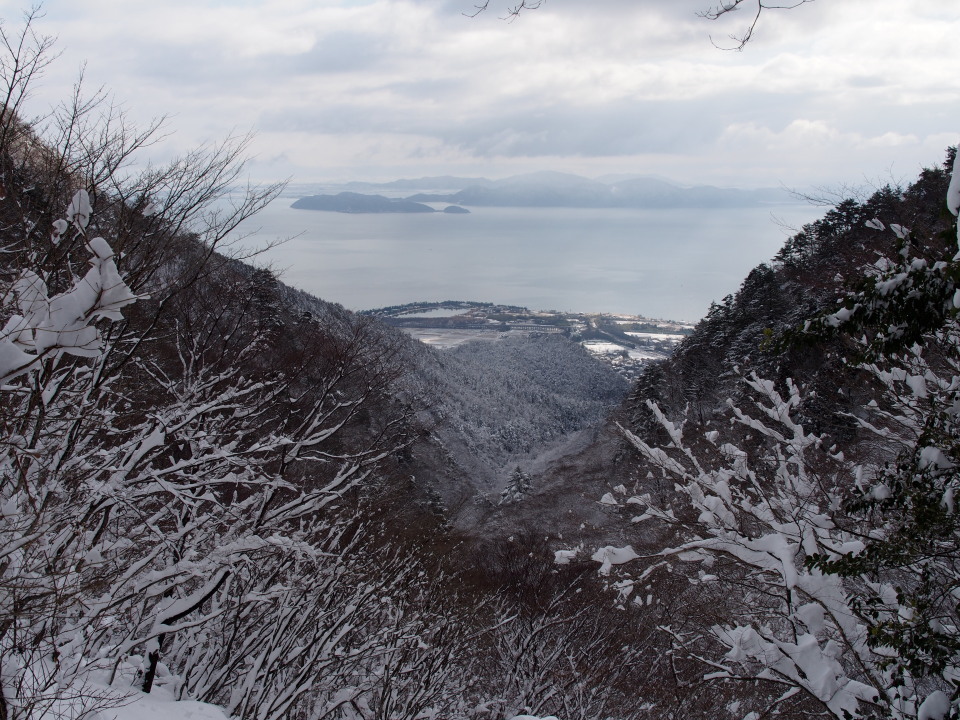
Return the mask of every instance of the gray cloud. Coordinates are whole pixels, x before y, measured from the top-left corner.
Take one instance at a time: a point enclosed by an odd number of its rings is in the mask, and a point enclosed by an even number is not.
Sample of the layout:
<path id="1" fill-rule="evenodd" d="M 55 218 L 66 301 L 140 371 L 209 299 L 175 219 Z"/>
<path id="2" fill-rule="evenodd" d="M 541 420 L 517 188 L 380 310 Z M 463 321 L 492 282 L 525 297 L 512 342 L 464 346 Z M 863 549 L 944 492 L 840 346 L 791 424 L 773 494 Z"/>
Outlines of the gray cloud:
<path id="1" fill-rule="evenodd" d="M 458 89 L 451 81 L 421 82 L 390 85 L 389 90 L 404 98 L 404 103 L 380 108 L 362 104 L 309 107 L 298 112 L 274 111 L 264 114 L 259 124 L 264 130 L 347 134 L 359 132 L 433 137 L 476 158 L 513 157 L 561 157 L 567 155 L 597 157 L 626 156 L 653 153 L 705 152 L 722 134 L 726 127 L 741 118 L 746 103 L 774 129 L 782 131 L 805 101 L 803 97 L 786 98 L 776 95 L 727 96 L 669 101 L 618 99 L 600 104 L 550 103 L 539 100 L 525 104 L 506 100 L 477 107 L 470 114 L 424 113 L 419 106 L 423 101 L 438 105 L 438 100 L 455 96 Z"/>
<path id="2" fill-rule="evenodd" d="M 886 86 L 886 80 L 881 77 L 873 75 L 853 75 L 846 80 L 850 87 L 857 88 L 874 88 Z"/>
<path id="3" fill-rule="evenodd" d="M 314 2 L 167 0 L 162 6 L 110 0 L 88 0 L 81 8 L 67 0 L 47 0 L 44 28 L 61 36 L 67 71 L 53 71 L 36 99 L 46 103 L 64 96 L 79 62 L 89 60 L 88 80 L 110 87 L 135 115 L 174 114 L 175 145 L 187 147 L 237 128 L 261 131 L 254 150 L 272 161 L 260 163 L 299 174 L 323 176 L 331 166 L 361 175 L 369 168 L 457 165 L 553 167 L 564 170 L 594 159 L 593 167 L 635 171 L 643 163 L 719 177 L 734 172 L 751 173 L 742 183 L 767 182 L 774 171 L 787 180 L 855 179 L 894 163 L 915 165 L 938 158 L 960 115 L 960 80 L 952 70 L 960 60 L 954 24 L 943 22 L 941 0 L 917 0 L 908 7 L 896 0 L 846 0 L 842 3 L 811 3 L 792 11 L 766 13 L 755 43 L 743 53 L 718 52 L 706 38 L 736 32 L 747 16 L 741 13 L 718 25 L 696 17 L 706 0 L 550 0 L 511 23 L 498 19 L 507 2 L 474 19 L 465 18 L 473 0 L 318 0 Z M 11 0 L 0 0 L 5 18 L 20 12 Z"/>
<path id="4" fill-rule="evenodd" d="M 301 74 L 343 73 L 375 70 L 390 59 L 390 37 L 377 33 L 367 33 L 345 30 L 331 32 L 320 37 L 313 48 L 307 52 L 286 58 L 281 57 L 270 72 Z"/>

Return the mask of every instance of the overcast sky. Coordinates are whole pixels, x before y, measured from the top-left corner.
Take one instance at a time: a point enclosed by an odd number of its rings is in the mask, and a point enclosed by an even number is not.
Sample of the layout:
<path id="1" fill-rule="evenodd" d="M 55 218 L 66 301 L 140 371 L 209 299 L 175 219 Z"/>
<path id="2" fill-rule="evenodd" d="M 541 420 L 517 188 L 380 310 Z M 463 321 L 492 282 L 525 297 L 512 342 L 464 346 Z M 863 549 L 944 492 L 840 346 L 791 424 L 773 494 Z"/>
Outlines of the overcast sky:
<path id="1" fill-rule="evenodd" d="M 159 158 L 235 132 L 255 131 L 251 174 L 258 180 L 289 178 L 296 182 L 399 178 L 444 173 L 493 177 L 546 169 L 596 176 L 607 173 L 653 173 L 681 180 L 747 187 L 858 184 L 913 178 L 920 167 L 941 161 L 945 147 L 960 140 L 960 3 L 950 0 L 817 0 L 791 11 L 767 11 L 745 52 L 725 52 L 713 46 L 749 22 L 747 10 L 716 24 L 697 17 L 710 0 L 550 0 L 512 22 L 501 20 L 507 0 L 491 0 L 491 9 L 475 18 L 464 17 L 475 0 L 219 0 L 47 0 L 39 30 L 57 37 L 62 56 L 48 72 L 33 99 L 35 111 L 65 95 L 84 61 L 89 87 L 104 85 L 138 121 L 169 114 L 170 136 L 153 151 Z M 7 30 L 16 29 L 24 4 L 0 0 Z"/>

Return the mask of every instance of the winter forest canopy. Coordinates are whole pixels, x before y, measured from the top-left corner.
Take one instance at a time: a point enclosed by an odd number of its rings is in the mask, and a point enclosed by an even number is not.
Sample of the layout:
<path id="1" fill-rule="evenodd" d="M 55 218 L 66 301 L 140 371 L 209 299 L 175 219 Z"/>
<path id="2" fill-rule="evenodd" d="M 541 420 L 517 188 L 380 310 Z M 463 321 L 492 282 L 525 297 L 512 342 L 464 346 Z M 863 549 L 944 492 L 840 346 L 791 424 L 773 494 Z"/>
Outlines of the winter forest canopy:
<path id="1" fill-rule="evenodd" d="M 79 87 L 50 114 L 35 119 L 28 98 L 56 51 L 30 20 L 18 30 L 3 25 L 3 107 L 0 124 L 0 720 L 133 717 L 149 701 L 242 720 L 617 719 L 902 718 L 932 720 L 960 717 L 960 525 L 957 514 L 960 456 L 960 177 L 955 148 L 911 183 L 844 200 L 797 233 L 702 320 L 668 360 L 647 365 L 621 405 L 622 381 L 560 335 L 438 353 L 379 322 L 291 289 L 248 261 L 230 233 L 277 195 L 281 186 L 251 187 L 243 194 L 245 140 L 237 137 L 138 170 L 138 153 L 158 139 L 159 126 L 136 127 L 106 95 Z M 506 468 L 498 485 L 483 466 Z M 551 448 L 537 464 L 528 459 L 537 447 Z"/>

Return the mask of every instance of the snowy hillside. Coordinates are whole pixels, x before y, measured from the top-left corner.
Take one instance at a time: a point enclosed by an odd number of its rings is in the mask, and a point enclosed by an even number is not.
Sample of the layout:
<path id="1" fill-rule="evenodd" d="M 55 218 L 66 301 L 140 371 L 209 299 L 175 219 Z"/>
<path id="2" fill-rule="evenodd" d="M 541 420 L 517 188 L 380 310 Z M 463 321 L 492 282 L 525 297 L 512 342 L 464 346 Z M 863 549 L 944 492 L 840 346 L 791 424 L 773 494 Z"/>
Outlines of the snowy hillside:
<path id="1" fill-rule="evenodd" d="M 624 399 L 629 385 L 608 365 L 596 359 L 575 342 L 554 333 L 484 342 L 473 342 L 440 351 L 417 344 L 410 350 L 415 370 L 407 380 L 411 393 L 426 404 L 421 417 L 432 426 L 431 443 L 440 458 L 428 463 L 424 452 L 424 473 L 458 521 L 474 524 L 481 520 L 517 466 L 530 467 L 540 454 L 577 432 L 598 424 Z"/>

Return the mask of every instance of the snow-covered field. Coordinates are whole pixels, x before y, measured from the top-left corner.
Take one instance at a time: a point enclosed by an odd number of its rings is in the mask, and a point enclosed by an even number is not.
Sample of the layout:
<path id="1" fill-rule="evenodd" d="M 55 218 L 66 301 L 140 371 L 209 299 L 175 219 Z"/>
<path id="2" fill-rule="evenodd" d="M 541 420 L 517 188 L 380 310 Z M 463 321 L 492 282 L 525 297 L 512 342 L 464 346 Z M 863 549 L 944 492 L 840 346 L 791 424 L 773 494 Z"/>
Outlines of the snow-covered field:
<path id="1" fill-rule="evenodd" d="M 649 360 L 662 359 L 666 355 L 657 352 L 643 349 L 636 349 L 626 348 L 615 343 L 602 341 L 584 341 L 582 344 L 588 351 L 596 355 L 603 355 L 618 354 L 626 352 L 631 359 L 638 360 Z"/>
<path id="2" fill-rule="evenodd" d="M 676 343 L 683 339 L 685 336 L 676 334 L 666 333 L 657 333 L 641 332 L 625 331 L 624 334 L 633 337 L 644 340 L 673 342 Z"/>
<path id="3" fill-rule="evenodd" d="M 515 331 L 508 333 L 496 331 L 452 329 L 418 328 L 401 328 L 411 337 L 432 347 L 440 349 L 450 349 L 471 341 L 495 341 L 520 334 Z M 583 347 L 595 355 L 616 355 L 625 352 L 631 360 L 655 360 L 664 358 L 664 353 L 644 349 L 628 348 L 612 342 L 590 340 L 582 343 Z M 636 333 L 630 333 L 631 335 L 653 339 L 677 338 L 677 335 L 667 335 Z"/>
<path id="4" fill-rule="evenodd" d="M 465 314 L 469 311 L 465 308 L 459 309 L 437 308 L 439 309 L 405 313 L 398 316 L 405 319 L 424 318 L 443 318 L 460 316 Z"/>
<path id="5" fill-rule="evenodd" d="M 496 341 L 505 335 L 498 331 L 451 329 L 421 328 L 401 328 L 412 337 L 432 347 L 443 349 L 456 347 L 466 342 L 477 340 L 488 341 Z"/>

